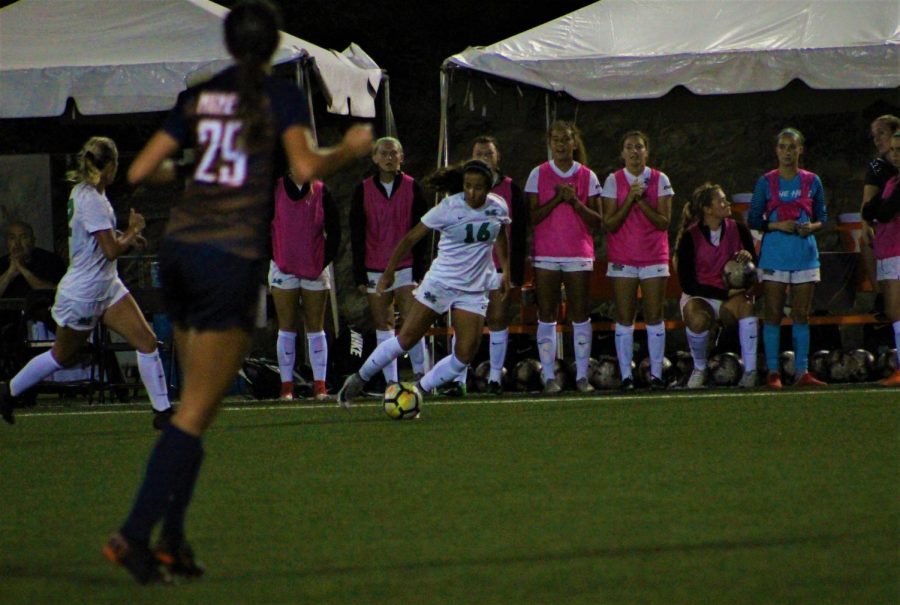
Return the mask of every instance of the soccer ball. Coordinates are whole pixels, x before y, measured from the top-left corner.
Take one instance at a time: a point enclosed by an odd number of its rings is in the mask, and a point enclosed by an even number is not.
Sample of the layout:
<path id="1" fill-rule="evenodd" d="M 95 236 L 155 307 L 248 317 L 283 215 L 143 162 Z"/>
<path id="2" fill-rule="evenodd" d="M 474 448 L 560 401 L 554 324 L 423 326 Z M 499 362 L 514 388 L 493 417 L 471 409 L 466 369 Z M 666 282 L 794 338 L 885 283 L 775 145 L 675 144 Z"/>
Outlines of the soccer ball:
<path id="1" fill-rule="evenodd" d="M 708 369 L 710 378 L 713 384 L 717 386 L 733 386 L 737 384 L 743 374 L 743 363 L 739 356 L 732 352 L 717 353 L 708 359 Z"/>
<path id="2" fill-rule="evenodd" d="M 756 267 L 752 262 L 740 263 L 735 260 L 730 260 L 725 263 L 722 273 L 723 280 L 728 288 L 739 289 L 746 289 L 753 285 L 757 279 Z"/>
<path id="3" fill-rule="evenodd" d="M 857 349 L 848 352 L 849 376 L 850 381 L 855 382 L 865 382 L 869 380 L 875 368 L 875 359 L 872 353 L 863 349 Z"/>
<path id="4" fill-rule="evenodd" d="M 596 367 L 591 371 L 589 379 L 592 385 L 598 389 L 612 389 L 618 387 L 621 382 L 620 372 L 617 360 L 615 357 L 608 355 L 603 355 L 597 360 Z"/>
<path id="5" fill-rule="evenodd" d="M 536 359 L 530 358 L 526 358 L 519 361 L 514 368 L 514 379 L 517 390 L 522 391 L 537 391 L 541 389 L 543 384 L 542 377 L 542 368 L 540 362 Z"/>
<path id="6" fill-rule="evenodd" d="M 389 384 L 384 392 L 383 401 L 383 408 L 386 414 L 391 418 L 396 420 L 413 419 L 419 415 L 422 401 L 422 396 L 415 384 L 408 382 L 401 382 Z"/>

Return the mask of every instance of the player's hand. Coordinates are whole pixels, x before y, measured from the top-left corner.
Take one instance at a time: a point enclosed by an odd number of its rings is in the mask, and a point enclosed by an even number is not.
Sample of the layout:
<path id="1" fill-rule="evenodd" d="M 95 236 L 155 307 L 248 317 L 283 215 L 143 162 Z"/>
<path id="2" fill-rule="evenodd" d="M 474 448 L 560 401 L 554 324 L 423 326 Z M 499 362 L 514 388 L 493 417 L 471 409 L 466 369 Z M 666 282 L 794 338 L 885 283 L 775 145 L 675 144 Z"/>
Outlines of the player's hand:
<path id="1" fill-rule="evenodd" d="M 740 250 L 734 254 L 733 259 L 737 262 L 741 264 L 746 264 L 752 260 L 752 256 L 750 252 L 746 250 Z"/>
<path id="2" fill-rule="evenodd" d="M 146 226 L 146 221 L 142 214 L 135 211 L 132 207 L 130 211 L 128 223 L 128 229 L 138 234 L 140 234 Z"/>
<path id="3" fill-rule="evenodd" d="M 630 200 L 631 202 L 636 203 L 644 196 L 645 188 L 639 179 L 631 184 L 629 192 L 626 201 Z"/>
<path id="4" fill-rule="evenodd" d="M 796 233 L 796 221 L 792 220 L 786 220 L 782 221 L 777 221 L 769 224 L 769 230 L 775 230 L 784 232 L 792 234 Z"/>
<path id="5" fill-rule="evenodd" d="M 394 282 L 394 271 L 386 271 L 382 273 L 382 274 L 375 288 L 376 294 L 380 296 L 392 286 Z"/>
<path id="6" fill-rule="evenodd" d="M 148 240 L 142 235 L 138 234 L 134 239 L 132 245 L 137 249 L 145 249 L 148 245 Z"/>
<path id="7" fill-rule="evenodd" d="M 344 136 L 343 142 L 346 147 L 355 158 L 363 157 L 367 155 L 371 152 L 373 139 L 373 135 L 371 126 L 367 124 L 357 124 L 348 129 Z"/>
<path id="8" fill-rule="evenodd" d="M 575 198 L 575 191 L 574 187 L 570 184 L 559 184 L 555 187 L 557 196 L 562 202 L 567 203 L 572 203 Z"/>
<path id="9" fill-rule="evenodd" d="M 798 236 L 805 237 L 812 233 L 811 224 L 809 223 L 796 223 L 796 232 Z"/>

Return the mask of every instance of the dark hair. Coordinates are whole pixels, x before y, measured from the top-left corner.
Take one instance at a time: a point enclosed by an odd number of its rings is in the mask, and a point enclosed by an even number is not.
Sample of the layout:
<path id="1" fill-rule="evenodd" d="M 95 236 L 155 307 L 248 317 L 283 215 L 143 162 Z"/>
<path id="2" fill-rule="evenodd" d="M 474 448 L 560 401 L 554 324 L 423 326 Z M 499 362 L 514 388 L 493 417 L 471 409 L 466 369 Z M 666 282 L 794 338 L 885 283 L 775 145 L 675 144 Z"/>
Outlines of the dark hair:
<path id="1" fill-rule="evenodd" d="M 646 149 L 649 151 L 650 145 L 649 137 L 643 132 L 639 130 L 632 130 L 625 133 L 621 138 L 620 147 L 624 148 L 625 143 L 629 138 L 636 137 L 641 139 Z"/>
<path id="2" fill-rule="evenodd" d="M 230 12 L 225 19 L 224 30 L 226 47 L 237 63 L 239 102 L 237 116 L 243 123 L 242 136 L 242 143 L 252 143 L 261 139 L 266 129 L 266 123 L 261 112 L 263 96 L 264 69 L 277 47 L 279 40 L 280 17 L 275 7 L 266 0 L 241 0 Z"/>
<path id="3" fill-rule="evenodd" d="M 478 144 L 492 144 L 496 147 L 498 147 L 497 139 L 495 137 L 488 135 L 479 135 L 473 139 L 472 143 L 472 147 Z"/>
<path id="4" fill-rule="evenodd" d="M 6 227 L 7 235 L 14 227 L 18 227 L 24 231 L 32 240 L 35 239 L 35 234 L 32 225 L 20 219 L 16 219 L 9 222 Z"/>
<path id="5" fill-rule="evenodd" d="M 715 191 L 721 191 L 722 187 L 718 184 L 707 181 L 696 188 L 693 192 L 691 199 L 684 206 L 682 210 L 682 217 L 681 226 L 675 240 L 675 250 L 677 250 L 681 239 L 687 229 L 694 224 L 700 221 L 703 209 L 709 207 L 713 200 L 712 196 Z"/>
<path id="6" fill-rule="evenodd" d="M 494 176 L 493 171 L 488 164 L 480 160 L 472 160 L 462 162 L 438 169 L 421 180 L 426 187 L 438 193 L 455 194 L 463 191 L 464 185 L 464 175 L 469 172 L 475 172 L 487 178 L 489 186 L 493 184 Z"/>
<path id="7" fill-rule="evenodd" d="M 494 173 L 491 167 L 484 161 L 476 159 L 472 159 L 463 164 L 462 171 L 463 175 L 470 173 L 479 173 L 487 179 L 488 188 L 494 183 Z"/>
<path id="8" fill-rule="evenodd" d="M 554 130 L 568 130 L 575 142 L 576 146 L 573 155 L 573 159 L 586 166 L 588 162 L 588 157 L 581 133 L 577 126 L 571 122 L 560 120 L 554 120 L 550 125 L 547 131 L 548 140 Z"/>

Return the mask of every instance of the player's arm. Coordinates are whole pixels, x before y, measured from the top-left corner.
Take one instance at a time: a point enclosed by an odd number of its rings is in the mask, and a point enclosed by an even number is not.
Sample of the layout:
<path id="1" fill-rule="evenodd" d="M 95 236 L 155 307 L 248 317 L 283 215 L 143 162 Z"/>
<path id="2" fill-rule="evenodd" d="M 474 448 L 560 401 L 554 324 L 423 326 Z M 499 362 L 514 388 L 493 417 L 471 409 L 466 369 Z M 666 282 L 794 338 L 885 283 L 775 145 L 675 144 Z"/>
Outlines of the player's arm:
<path id="1" fill-rule="evenodd" d="M 501 267 L 501 284 L 500 289 L 501 297 L 505 299 L 509 292 L 511 285 L 511 279 L 509 257 L 508 251 L 509 245 L 505 225 L 501 225 L 494 247 Z"/>
<path id="2" fill-rule="evenodd" d="M 547 202 L 543 204 L 539 204 L 538 194 L 534 193 L 528 193 L 527 198 L 529 210 L 529 217 L 532 227 L 536 226 L 550 215 L 549 214 L 558 206 L 566 200 L 558 187 L 555 195 Z"/>
<path id="3" fill-rule="evenodd" d="M 337 170 L 348 162 L 365 156 L 370 152 L 372 141 L 372 131 L 369 125 L 358 124 L 351 127 L 345 134 L 341 143 L 335 147 L 319 149 L 315 146 L 310 129 L 300 124 L 293 124 L 282 133 L 282 143 L 293 174 L 298 182 L 309 182 L 316 178 L 320 179 Z"/>
<path id="4" fill-rule="evenodd" d="M 168 158 L 180 148 L 179 142 L 166 131 L 160 130 L 154 134 L 129 167 L 127 175 L 127 180 L 130 185 L 136 185 L 145 182 L 152 184 L 162 184 L 171 182 L 175 180 L 177 173 L 175 163 Z"/>
<path id="5" fill-rule="evenodd" d="M 602 226 L 602 218 L 599 203 L 599 196 L 588 197 L 586 204 L 580 203 L 577 199 L 573 200 L 571 205 L 575 212 L 588 227 L 598 227 Z"/>
<path id="6" fill-rule="evenodd" d="M 656 208 L 651 207 L 644 197 L 639 198 L 636 203 L 638 207 L 652 224 L 659 230 L 667 230 L 670 224 L 672 195 L 660 196 Z"/>
<path id="7" fill-rule="evenodd" d="M 123 233 L 112 229 L 107 229 L 91 233 L 96 239 L 106 259 L 110 261 L 114 260 L 129 250 L 132 246 L 140 241 L 141 233 L 145 226 L 145 222 L 144 217 L 132 208 L 129 217 L 129 225 Z"/>
<path id="8" fill-rule="evenodd" d="M 394 274 L 397 264 L 410 253 L 414 246 L 427 235 L 430 230 L 425 224 L 420 222 L 413 227 L 400 241 L 395 248 L 388 262 L 376 287 L 376 293 L 381 294 L 394 283 Z"/>

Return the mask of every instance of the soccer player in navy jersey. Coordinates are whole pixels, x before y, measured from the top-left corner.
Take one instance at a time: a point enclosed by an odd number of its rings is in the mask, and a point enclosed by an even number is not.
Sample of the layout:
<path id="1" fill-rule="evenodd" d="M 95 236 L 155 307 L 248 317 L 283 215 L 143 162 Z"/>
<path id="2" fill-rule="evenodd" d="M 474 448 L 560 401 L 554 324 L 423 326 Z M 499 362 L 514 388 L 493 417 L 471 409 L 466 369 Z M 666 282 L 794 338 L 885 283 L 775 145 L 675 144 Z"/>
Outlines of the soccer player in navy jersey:
<path id="1" fill-rule="evenodd" d="M 338 147 L 317 151 L 311 139 L 307 101 L 298 89 L 267 74 L 268 63 L 279 41 L 279 17 L 272 5 L 263 0 L 247 0 L 237 4 L 225 19 L 225 44 L 236 62 L 206 83 L 182 92 L 164 127 L 153 136 L 128 169 L 129 184 L 174 179 L 174 164 L 166 159 L 182 146 L 195 147 L 199 157 L 180 203 L 173 207 L 160 253 L 160 275 L 166 308 L 175 325 L 175 343 L 184 373 L 180 407 L 155 446 L 130 514 L 102 549 L 108 560 L 123 566 L 142 584 L 167 581 L 173 574 L 196 577 L 203 573 L 185 537 L 185 517 L 203 458 L 202 435 L 210 425 L 249 348 L 250 335 L 265 275 L 275 149 L 280 141 L 297 182 L 308 182 L 368 153 L 372 137 L 368 126 L 352 126 Z M 160 538 L 152 551 L 149 545 L 152 530 L 162 520 Z"/>

